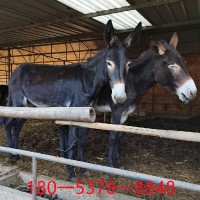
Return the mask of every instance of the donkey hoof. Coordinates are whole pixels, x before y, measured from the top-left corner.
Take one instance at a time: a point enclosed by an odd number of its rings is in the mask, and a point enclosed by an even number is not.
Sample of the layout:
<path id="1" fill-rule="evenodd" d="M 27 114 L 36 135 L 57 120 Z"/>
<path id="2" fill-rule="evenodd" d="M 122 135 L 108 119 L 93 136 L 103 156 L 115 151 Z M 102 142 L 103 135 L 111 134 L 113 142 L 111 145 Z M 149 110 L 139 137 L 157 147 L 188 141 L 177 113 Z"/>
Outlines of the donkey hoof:
<path id="1" fill-rule="evenodd" d="M 8 159 L 9 160 L 13 160 L 14 156 L 13 154 L 8 154 L 7 160 Z"/>
<path id="2" fill-rule="evenodd" d="M 118 164 L 115 164 L 115 168 L 122 169 L 124 169 L 124 165 L 120 163 L 116 163 Z"/>
<path id="3" fill-rule="evenodd" d="M 112 167 L 113 169 L 114 165 L 110 163 L 107 163 L 106 166 L 108 167 Z"/>
<path id="4" fill-rule="evenodd" d="M 124 165 L 122 161 L 118 160 L 117 159 L 114 163 L 115 168 L 124 169 Z"/>
<path id="5" fill-rule="evenodd" d="M 78 178 L 77 180 L 77 177 L 72 177 L 68 180 L 71 182 L 77 182 Z"/>
<path id="6" fill-rule="evenodd" d="M 90 177 L 91 175 L 92 174 L 88 171 L 86 171 L 81 174 L 86 177 Z"/>
<path id="7" fill-rule="evenodd" d="M 117 168 L 124 170 L 126 168 L 124 166 L 120 166 Z"/>
<path id="8" fill-rule="evenodd" d="M 15 155 L 15 160 L 18 161 L 20 160 L 20 156 L 19 155 Z"/>

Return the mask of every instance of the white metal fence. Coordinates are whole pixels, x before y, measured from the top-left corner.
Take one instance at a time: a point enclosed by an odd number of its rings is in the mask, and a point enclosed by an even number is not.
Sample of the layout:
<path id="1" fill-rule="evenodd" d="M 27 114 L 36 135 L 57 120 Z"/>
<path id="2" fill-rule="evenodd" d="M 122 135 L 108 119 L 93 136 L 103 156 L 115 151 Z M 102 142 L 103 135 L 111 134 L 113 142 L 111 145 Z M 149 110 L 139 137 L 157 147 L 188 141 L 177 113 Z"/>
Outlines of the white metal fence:
<path id="1" fill-rule="evenodd" d="M 47 160 L 49 161 L 56 162 L 64 164 L 88 169 L 117 175 L 135 179 L 140 180 L 146 181 L 150 180 L 155 183 L 160 183 L 162 180 L 166 186 L 168 181 L 173 181 L 176 188 L 188 189 L 189 190 L 200 191 L 200 185 L 195 184 L 181 181 L 154 176 L 130 171 L 93 164 L 89 163 L 57 157 L 44 154 L 27 151 L 12 148 L 2 147 L 0 145 L 0 152 L 23 155 L 24 156 L 32 157 L 32 164 L 33 186 L 33 199 L 36 200 L 37 198 L 36 190 L 37 180 L 37 159 Z M 89 128 L 99 129 L 112 131 L 120 131 L 143 135 L 154 136 L 173 139 L 191 141 L 196 142 L 200 142 L 200 133 L 187 132 L 179 131 L 169 131 L 143 128 L 126 126 L 122 125 L 116 125 L 100 123 L 90 123 L 70 121 L 56 121 L 57 124 L 68 125 L 74 125 Z M 27 111 L 25 107 L 25 111 L 20 113 L 20 118 L 23 118 L 23 113 Z"/>

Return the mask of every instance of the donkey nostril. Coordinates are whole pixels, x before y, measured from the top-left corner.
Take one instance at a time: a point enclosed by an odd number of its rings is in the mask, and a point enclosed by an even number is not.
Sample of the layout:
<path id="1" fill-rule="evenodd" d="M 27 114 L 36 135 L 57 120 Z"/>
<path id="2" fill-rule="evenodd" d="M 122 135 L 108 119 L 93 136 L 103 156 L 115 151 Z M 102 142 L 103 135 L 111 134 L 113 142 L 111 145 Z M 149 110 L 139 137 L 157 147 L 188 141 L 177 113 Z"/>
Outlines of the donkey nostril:
<path id="1" fill-rule="evenodd" d="M 190 93 L 190 97 L 193 99 L 196 95 L 197 91 L 195 90 L 191 90 Z"/>
<path id="2" fill-rule="evenodd" d="M 116 103 L 121 103 L 119 104 L 123 103 L 126 99 L 127 98 L 125 94 L 125 96 L 121 96 L 119 97 L 115 95 L 114 94 L 114 98 Z"/>
<path id="3" fill-rule="evenodd" d="M 196 96 L 196 91 L 190 91 L 190 95 L 192 96 Z"/>

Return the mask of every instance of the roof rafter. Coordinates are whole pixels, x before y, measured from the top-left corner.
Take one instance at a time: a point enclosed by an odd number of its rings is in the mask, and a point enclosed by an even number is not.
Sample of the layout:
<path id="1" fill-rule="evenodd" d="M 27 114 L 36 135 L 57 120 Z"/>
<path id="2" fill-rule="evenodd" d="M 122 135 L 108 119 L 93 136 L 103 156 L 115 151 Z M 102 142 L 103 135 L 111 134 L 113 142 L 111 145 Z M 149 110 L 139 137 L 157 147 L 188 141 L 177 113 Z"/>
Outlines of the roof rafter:
<path id="1" fill-rule="evenodd" d="M 16 27 L 12 27 L 5 29 L 0 30 L 0 34 L 1 33 L 9 31 L 16 31 L 23 30 L 28 28 L 32 28 L 40 26 L 44 26 L 51 25 L 57 23 L 65 22 L 70 21 L 76 21 L 81 19 L 85 19 L 99 16 L 111 14 L 125 11 L 134 10 L 155 6 L 172 3 L 177 2 L 181 2 L 181 0 L 154 0 L 154 1 L 142 3 L 136 5 L 132 5 L 118 8 L 111 9 L 103 11 L 93 12 L 95 13 L 85 14 L 75 15 L 63 18 L 59 18 L 47 21 L 45 21 L 23 25 Z"/>
<path id="2" fill-rule="evenodd" d="M 0 44 L 0 48 L 10 47 L 14 47 L 27 45 L 38 44 L 44 44 L 53 42 L 68 41 L 72 41 L 72 40 L 76 41 L 81 39 L 92 38 L 102 38 L 103 33 L 102 32 L 94 33 L 90 33 L 86 32 L 84 33 L 73 35 L 63 36 L 47 38 L 48 39 L 39 39 L 30 41 L 16 42 L 11 44 L 9 43 Z M 149 34 L 160 33 L 168 31 L 176 31 L 178 28 L 179 32 L 181 30 L 195 29 L 200 28 L 200 20 L 196 20 L 194 21 L 186 22 L 182 22 L 170 24 L 166 24 L 149 27 L 143 28 L 142 32 L 148 32 Z M 127 30 L 117 31 L 118 34 L 120 34 L 132 31 L 134 29 L 129 29 Z"/>

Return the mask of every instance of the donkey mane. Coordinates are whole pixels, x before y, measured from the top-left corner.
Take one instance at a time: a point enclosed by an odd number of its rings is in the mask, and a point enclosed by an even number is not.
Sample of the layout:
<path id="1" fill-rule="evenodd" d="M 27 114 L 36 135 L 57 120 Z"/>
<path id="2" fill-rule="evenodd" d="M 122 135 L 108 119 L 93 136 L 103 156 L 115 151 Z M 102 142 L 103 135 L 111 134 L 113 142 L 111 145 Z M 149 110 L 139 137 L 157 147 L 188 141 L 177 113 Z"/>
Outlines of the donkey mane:
<path id="1" fill-rule="evenodd" d="M 141 54 L 139 58 L 133 60 L 133 62 L 132 62 L 129 70 L 132 70 L 130 71 L 137 69 L 138 67 L 145 66 L 145 63 L 149 61 L 148 60 L 152 58 L 152 54 L 156 55 L 156 53 L 151 49 L 147 49 L 149 50 L 145 51 L 142 53 Z"/>
<path id="2" fill-rule="evenodd" d="M 101 58 L 102 61 L 102 57 L 106 56 L 106 50 L 104 49 L 105 50 L 101 50 L 96 53 L 97 54 L 87 59 L 87 61 L 82 63 L 81 64 L 83 68 L 89 68 L 87 67 L 92 68 L 96 68 L 97 66 L 97 64 Z"/>
<path id="3" fill-rule="evenodd" d="M 150 59 L 152 59 L 152 53 L 155 56 L 157 56 L 157 53 L 151 48 L 149 48 L 149 49 L 141 53 L 139 57 L 133 60 L 132 64 L 131 62 L 130 70 L 133 70 L 134 68 L 141 67 L 142 64 L 142 66 Z M 170 49 L 174 49 L 173 47 L 164 40 L 159 40 L 158 42 L 163 44 L 164 48 L 166 48 L 166 50 L 168 49 L 172 50 Z"/>

